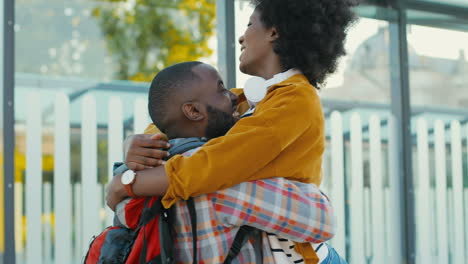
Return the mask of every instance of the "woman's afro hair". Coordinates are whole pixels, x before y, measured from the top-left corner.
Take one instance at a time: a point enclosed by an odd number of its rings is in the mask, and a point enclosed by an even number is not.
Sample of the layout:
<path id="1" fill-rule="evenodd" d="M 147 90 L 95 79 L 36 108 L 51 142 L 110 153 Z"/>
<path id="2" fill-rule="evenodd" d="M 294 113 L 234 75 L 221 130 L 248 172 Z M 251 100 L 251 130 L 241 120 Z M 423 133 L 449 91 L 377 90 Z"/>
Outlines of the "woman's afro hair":
<path id="1" fill-rule="evenodd" d="M 356 15 L 351 8 L 357 4 L 350 0 L 250 0 L 260 14 L 261 20 L 267 28 L 276 27 L 279 37 L 274 44 L 274 52 L 279 55 L 283 69 L 297 68 L 302 71 L 312 85 L 319 89 L 319 85 L 323 84 L 328 74 L 335 72 L 338 59 L 345 54 L 344 44 L 348 28 L 355 21 Z"/>

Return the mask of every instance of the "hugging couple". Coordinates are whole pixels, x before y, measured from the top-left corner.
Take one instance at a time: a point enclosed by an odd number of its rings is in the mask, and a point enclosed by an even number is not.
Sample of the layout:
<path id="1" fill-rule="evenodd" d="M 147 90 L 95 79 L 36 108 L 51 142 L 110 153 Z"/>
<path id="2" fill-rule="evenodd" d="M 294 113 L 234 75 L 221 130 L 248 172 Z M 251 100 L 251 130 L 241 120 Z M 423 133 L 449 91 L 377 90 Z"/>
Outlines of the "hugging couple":
<path id="1" fill-rule="evenodd" d="M 148 108 L 153 124 L 148 127 L 144 134 L 129 137 L 125 144 L 125 171 L 116 175 L 107 188 L 106 202 L 116 212 L 117 224 L 131 228 L 137 225 L 148 197 L 160 197 L 163 207 L 174 209 L 174 246 L 176 263 L 193 263 L 195 257 L 198 263 L 224 263 L 228 257 L 232 263 L 346 263 L 326 241 L 333 237 L 336 227 L 331 202 L 320 190 L 322 158 L 325 146 L 325 123 L 317 91 L 328 75 L 336 70 L 337 60 L 345 54 L 344 46 L 347 30 L 355 19 L 351 0 L 253 0 L 254 10 L 248 22 L 246 32 L 238 39 L 241 46 L 240 71 L 257 77 L 254 85 L 240 89 L 227 89 L 215 68 L 200 62 L 186 62 L 171 66 L 158 73 L 152 82 L 149 93 Z M 251 233 L 235 255 L 231 255 L 232 244 L 240 230 L 246 226 Z M 171 150 L 194 139 L 203 143 L 172 156 Z M 147 261 L 151 260 L 151 240 L 156 234 L 145 232 L 148 239 Z M 141 252 L 133 249 L 127 263 L 136 263 Z M 193 220 L 186 201 L 193 201 L 197 216 Z"/>

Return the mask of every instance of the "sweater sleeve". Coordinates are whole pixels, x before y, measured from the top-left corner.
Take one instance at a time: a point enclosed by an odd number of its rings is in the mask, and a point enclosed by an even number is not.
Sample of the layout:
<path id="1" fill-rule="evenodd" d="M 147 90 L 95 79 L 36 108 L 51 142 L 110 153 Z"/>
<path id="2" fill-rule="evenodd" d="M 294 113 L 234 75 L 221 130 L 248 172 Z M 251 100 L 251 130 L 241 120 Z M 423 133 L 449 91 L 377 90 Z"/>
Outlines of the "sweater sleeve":
<path id="1" fill-rule="evenodd" d="M 278 175 L 274 159 L 312 125 L 317 114 L 317 106 L 321 115 L 318 97 L 314 90 L 290 85 L 270 92 L 265 99 L 257 107 L 254 115 L 239 120 L 229 132 L 224 136 L 211 140 L 196 153 L 189 157 L 175 156 L 165 164 L 165 168 L 169 179 L 170 185 L 163 199 L 163 206 L 169 207 L 178 200 L 210 193 L 230 187 L 246 181 L 278 177 L 285 177 L 285 175 Z"/>

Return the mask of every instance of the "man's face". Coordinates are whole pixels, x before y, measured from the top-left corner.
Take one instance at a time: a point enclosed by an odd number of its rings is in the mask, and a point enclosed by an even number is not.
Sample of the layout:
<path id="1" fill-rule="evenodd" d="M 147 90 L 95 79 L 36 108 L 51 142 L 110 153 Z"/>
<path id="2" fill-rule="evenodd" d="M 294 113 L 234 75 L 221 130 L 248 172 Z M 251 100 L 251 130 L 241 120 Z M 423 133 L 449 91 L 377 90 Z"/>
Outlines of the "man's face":
<path id="1" fill-rule="evenodd" d="M 206 108 L 207 115 L 206 130 L 206 138 L 212 138 L 222 136 L 234 125 L 237 120 L 233 115 L 236 111 L 238 97 L 227 89 L 226 89 L 222 80 L 217 71 L 212 67 L 205 64 L 201 64 L 192 69 L 196 73 L 200 79 L 199 84 L 195 89 L 196 89 L 198 101 L 202 103 Z"/>

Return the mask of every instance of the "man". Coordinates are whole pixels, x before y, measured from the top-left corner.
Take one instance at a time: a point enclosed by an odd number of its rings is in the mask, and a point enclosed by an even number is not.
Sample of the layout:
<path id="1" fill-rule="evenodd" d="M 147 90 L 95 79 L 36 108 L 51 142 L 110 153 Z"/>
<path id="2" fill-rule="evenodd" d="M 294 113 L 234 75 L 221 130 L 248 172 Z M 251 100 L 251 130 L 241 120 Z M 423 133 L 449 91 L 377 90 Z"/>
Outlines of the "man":
<path id="1" fill-rule="evenodd" d="M 241 226 L 248 225 L 297 242 L 311 242 L 318 243 L 330 239 L 333 234 L 334 223 L 330 204 L 315 185 L 289 181 L 283 178 L 276 178 L 242 183 L 231 188 L 195 198 L 197 213 L 198 252 L 200 263 L 222 263 L 226 257 L 235 235 Z M 153 121 L 168 137 L 174 143 L 180 138 L 197 137 L 215 138 L 224 135 L 236 121 L 235 117 L 237 96 L 225 88 L 217 71 L 208 65 L 197 62 L 189 62 L 172 66 L 159 73 L 152 82 L 149 95 L 149 112 Z M 193 252 L 190 224 L 185 201 L 175 203 L 176 212 L 175 235 L 177 263 L 192 263 Z M 116 212 L 121 222 L 129 226 L 129 222 L 138 222 L 134 199 L 118 204 Z M 236 260 L 240 263 L 255 263 L 257 256 L 249 242 L 241 251 Z M 263 235 L 262 251 L 263 263 L 275 263 L 270 244 L 264 233 Z M 158 150 L 130 148 L 129 156 L 138 157 L 137 153 Z M 132 160 L 134 166 L 140 162 Z M 158 152 L 163 156 L 168 155 L 163 152 Z M 138 171 L 135 180 L 138 180 Z M 196 176 L 196 170 L 192 173 Z M 158 165 L 155 161 L 154 166 Z"/>

